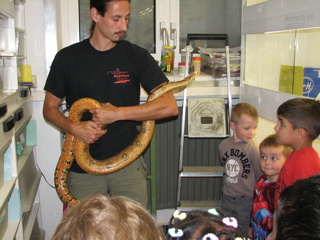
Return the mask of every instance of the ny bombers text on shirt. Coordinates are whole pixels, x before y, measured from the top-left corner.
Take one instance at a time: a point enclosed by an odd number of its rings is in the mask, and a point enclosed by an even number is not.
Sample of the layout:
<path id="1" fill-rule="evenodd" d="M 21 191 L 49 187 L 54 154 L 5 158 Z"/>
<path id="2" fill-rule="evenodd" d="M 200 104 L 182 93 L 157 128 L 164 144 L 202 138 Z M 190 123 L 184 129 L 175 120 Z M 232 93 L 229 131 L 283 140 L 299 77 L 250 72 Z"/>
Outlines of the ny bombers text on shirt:
<path id="1" fill-rule="evenodd" d="M 236 142 L 235 143 L 232 137 L 225 139 L 219 144 L 219 155 L 221 163 L 224 167 L 223 186 L 223 194 L 227 196 L 234 197 L 253 197 L 253 190 L 255 186 L 257 181 L 262 174 L 259 163 L 260 156 L 259 151 L 256 145 L 253 141 L 245 142 Z"/>
<path id="2" fill-rule="evenodd" d="M 222 164 L 225 166 L 225 173 L 228 177 L 227 176 L 226 182 L 235 183 L 239 182 L 238 181 L 238 177 L 240 173 L 242 178 L 247 179 L 250 172 L 251 165 L 249 164 L 249 160 L 246 154 L 238 149 L 231 148 L 229 152 L 225 152 L 221 159 Z M 240 171 L 242 170 L 242 174 Z M 241 166 L 242 165 L 242 169 Z"/>

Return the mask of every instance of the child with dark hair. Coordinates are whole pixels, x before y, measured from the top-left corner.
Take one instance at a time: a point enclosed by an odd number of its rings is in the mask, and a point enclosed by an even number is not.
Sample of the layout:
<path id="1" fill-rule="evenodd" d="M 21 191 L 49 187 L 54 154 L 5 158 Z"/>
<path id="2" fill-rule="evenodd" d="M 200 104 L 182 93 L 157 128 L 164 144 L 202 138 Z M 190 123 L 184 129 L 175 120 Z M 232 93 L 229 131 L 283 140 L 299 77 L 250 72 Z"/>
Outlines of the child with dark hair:
<path id="1" fill-rule="evenodd" d="M 273 214 L 275 209 L 274 202 L 274 195 L 275 191 L 276 181 L 279 175 L 281 169 L 287 157 L 292 150 L 289 146 L 281 145 L 278 142 L 275 134 L 267 136 L 259 145 L 260 155 L 260 168 L 264 174 L 259 179 L 254 190 L 253 204 L 253 208 L 251 218 L 251 227 L 249 232 L 249 236 L 256 240 L 264 240 L 271 231 L 272 230 Z"/>
<path id="2" fill-rule="evenodd" d="M 312 99 L 302 98 L 294 98 L 282 103 L 279 107 L 277 111 L 278 122 L 274 129 L 275 129 L 278 141 L 281 144 L 289 146 L 294 150 L 292 152 L 288 157 L 280 172 L 279 176 L 276 183 L 275 199 L 275 206 L 277 209 L 278 200 L 283 189 L 291 185 L 297 180 L 306 178 L 320 173 L 320 159 L 316 150 L 312 146 L 313 141 L 320 135 L 320 103 Z M 274 229 L 268 236 L 267 240 L 273 240 L 277 236 Z"/>
<path id="3" fill-rule="evenodd" d="M 277 214 L 277 240 L 311 240 L 320 239 L 320 223 L 319 225 L 320 217 L 320 175 L 316 175 L 305 179 L 298 180 L 292 185 L 283 190 L 280 196 Z"/>
<path id="4" fill-rule="evenodd" d="M 211 209 L 207 211 L 199 211 L 181 212 L 177 210 L 174 213 L 169 223 L 168 230 L 167 239 L 170 240 L 221 240 L 219 239 L 228 240 L 245 240 L 243 232 L 238 224 L 236 219 L 232 217 L 226 217 L 220 212 L 215 209 Z"/>
<path id="5" fill-rule="evenodd" d="M 320 173 L 320 160 L 317 151 L 312 146 L 313 141 L 320 135 L 320 103 L 312 99 L 300 98 L 296 98 L 287 101 L 280 105 L 277 111 L 278 122 L 275 127 L 277 138 L 280 144 L 286 145 L 291 147 L 293 151 L 289 156 L 282 169 L 278 178 L 275 199 L 275 204 L 276 204 L 283 189 L 291 185 L 297 180 L 309 177 L 314 175 Z"/>

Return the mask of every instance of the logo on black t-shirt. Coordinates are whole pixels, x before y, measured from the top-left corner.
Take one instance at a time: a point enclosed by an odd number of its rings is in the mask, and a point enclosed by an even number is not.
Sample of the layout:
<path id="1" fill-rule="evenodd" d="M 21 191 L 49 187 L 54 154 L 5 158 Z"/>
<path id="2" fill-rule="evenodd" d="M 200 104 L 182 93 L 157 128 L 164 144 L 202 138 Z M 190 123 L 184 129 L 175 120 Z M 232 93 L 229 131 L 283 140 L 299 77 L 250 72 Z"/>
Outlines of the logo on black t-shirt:
<path id="1" fill-rule="evenodd" d="M 129 75 L 128 71 L 120 71 L 120 70 L 118 67 L 117 69 L 113 71 L 109 71 L 108 70 L 107 75 L 112 74 L 115 80 L 114 84 L 121 84 L 125 83 L 130 82 L 130 78 L 129 80 L 130 75 Z"/>

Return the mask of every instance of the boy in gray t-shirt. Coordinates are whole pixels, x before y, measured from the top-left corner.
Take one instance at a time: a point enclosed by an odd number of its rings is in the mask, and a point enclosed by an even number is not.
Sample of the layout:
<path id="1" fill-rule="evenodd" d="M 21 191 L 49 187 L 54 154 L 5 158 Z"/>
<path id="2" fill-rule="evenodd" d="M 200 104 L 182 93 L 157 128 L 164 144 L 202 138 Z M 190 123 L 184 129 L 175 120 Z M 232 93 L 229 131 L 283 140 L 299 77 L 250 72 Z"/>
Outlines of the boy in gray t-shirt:
<path id="1" fill-rule="evenodd" d="M 252 210 L 253 192 L 256 182 L 262 174 L 259 163 L 259 151 L 252 139 L 255 136 L 258 123 L 258 114 L 255 108 L 249 104 L 245 103 L 239 103 L 232 107 L 230 126 L 233 132 L 233 136 L 222 141 L 219 146 L 219 154 L 221 163 L 224 167 L 223 186 L 223 194 L 221 206 L 221 211 L 226 215 L 237 219 L 245 234 L 248 235 L 248 231 L 249 227 L 251 210 Z"/>

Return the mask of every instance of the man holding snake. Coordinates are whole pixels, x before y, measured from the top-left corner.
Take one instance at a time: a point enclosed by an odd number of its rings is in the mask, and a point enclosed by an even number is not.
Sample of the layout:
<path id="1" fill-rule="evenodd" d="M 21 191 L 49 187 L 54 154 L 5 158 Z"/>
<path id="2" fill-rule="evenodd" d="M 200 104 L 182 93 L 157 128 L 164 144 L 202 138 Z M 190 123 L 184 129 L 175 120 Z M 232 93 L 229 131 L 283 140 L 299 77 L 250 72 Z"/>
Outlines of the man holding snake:
<path id="1" fill-rule="evenodd" d="M 90 153 L 93 158 L 100 160 L 110 158 L 118 153 L 131 143 L 138 133 L 136 121 L 154 120 L 177 115 L 178 109 L 175 99 L 171 91 L 152 101 L 140 105 L 140 84 L 148 94 L 158 86 L 168 81 L 151 55 L 144 49 L 122 39 L 127 29 L 130 13 L 130 0 L 90 0 L 90 11 L 92 22 L 89 38 L 58 51 L 54 59 L 44 89 L 46 93 L 43 110 L 43 114 L 45 119 L 63 131 L 72 135 L 90 145 Z M 147 172 L 143 158 L 139 157 L 136 161 L 122 169 L 111 174 L 99 176 L 90 174 L 81 169 L 74 160 L 68 176 L 69 189 L 74 197 L 81 200 L 93 194 L 114 195 L 126 196 L 139 202 L 142 206 L 147 207 L 148 198 L 146 178 Z M 85 97 L 92 98 L 104 104 L 102 108 L 93 109 L 88 113 L 84 114 L 80 123 L 74 123 L 63 115 L 59 110 L 59 104 L 65 98 L 69 107 L 77 100 Z M 99 125 L 107 125 L 106 129 L 101 129 Z"/>

